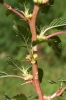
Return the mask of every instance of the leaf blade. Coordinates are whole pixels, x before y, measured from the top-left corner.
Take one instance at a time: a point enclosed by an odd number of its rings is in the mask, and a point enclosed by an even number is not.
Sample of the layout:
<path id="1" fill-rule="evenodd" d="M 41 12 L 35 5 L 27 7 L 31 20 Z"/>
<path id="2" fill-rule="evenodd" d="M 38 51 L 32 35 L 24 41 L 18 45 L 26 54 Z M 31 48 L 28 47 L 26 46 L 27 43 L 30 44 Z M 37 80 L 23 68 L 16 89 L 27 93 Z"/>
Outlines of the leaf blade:
<path id="1" fill-rule="evenodd" d="M 60 55 L 62 51 L 62 46 L 60 38 L 57 36 L 55 36 L 51 38 L 51 39 L 55 40 L 53 41 L 48 42 L 48 45 L 52 47 L 56 54 Z"/>
<path id="2" fill-rule="evenodd" d="M 13 97 L 13 99 L 18 100 L 27 100 L 27 97 L 23 94 L 17 94 L 17 95 Z"/>
<path id="3" fill-rule="evenodd" d="M 46 33 L 48 30 L 56 28 L 56 29 L 61 30 L 66 30 L 66 18 L 65 17 L 62 17 L 55 19 L 48 25 L 50 26 L 46 26 L 48 27 L 44 29 L 44 33 Z"/>

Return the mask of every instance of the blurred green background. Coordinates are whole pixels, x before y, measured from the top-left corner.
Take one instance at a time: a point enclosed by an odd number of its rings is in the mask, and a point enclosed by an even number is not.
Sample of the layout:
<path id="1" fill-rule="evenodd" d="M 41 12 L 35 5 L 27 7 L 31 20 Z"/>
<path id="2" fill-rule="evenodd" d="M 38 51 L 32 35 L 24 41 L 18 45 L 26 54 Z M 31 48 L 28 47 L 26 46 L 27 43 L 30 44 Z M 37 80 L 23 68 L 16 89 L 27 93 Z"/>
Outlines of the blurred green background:
<path id="1" fill-rule="evenodd" d="M 17 38 L 15 31 L 14 33 L 12 26 L 13 28 L 13 24 L 15 20 L 16 21 L 25 25 L 27 24 L 19 18 L 20 17 L 14 15 L 12 16 L 7 17 L 5 14 L 6 8 L 1 5 L 0 6 L 0 71 L 5 71 L 11 74 L 14 73 L 18 73 L 20 72 L 13 71 L 13 67 L 8 65 L 6 59 L 7 61 L 7 56 L 11 56 L 21 61 L 25 56 L 27 52 L 24 48 L 18 48 L 17 45 L 21 45 L 22 43 L 18 36 Z M 65 76 L 66 74 L 66 68 L 65 70 L 66 64 L 66 35 L 62 35 L 60 36 L 62 43 L 63 50 L 62 52 L 62 56 L 59 58 L 55 55 L 53 50 L 49 47 L 48 46 L 45 42 L 45 44 L 41 44 L 39 47 L 39 56 L 40 54 L 43 58 L 42 59 L 38 61 L 38 66 L 43 69 L 44 73 L 43 80 L 41 84 L 41 86 L 43 93 L 47 94 L 45 95 L 50 95 L 55 92 L 58 88 L 60 84 L 51 84 L 47 81 L 49 80 L 53 80 L 58 81 L 58 79 Z M 0 100 L 4 100 L 4 94 L 5 92 L 11 97 L 19 93 L 23 93 L 27 96 L 32 95 L 30 94 L 34 93 L 34 90 L 31 84 L 22 86 L 23 81 L 19 79 L 9 78 L 2 78 L 4 79 L 0 79 Z M 54 4 L 47 14 L 42 14 L 44 13 L 39 12 L 37 19 L 37 26 L 38 24 L 41 25 L 46 25 L 50 23 L 54 18 L 61 17 L 63 16 L 66 17 L 66 0 L 61 1 L 59 0 L 55 0 L 55 2 Z M 8 1 L 10 0 L 6 0 L 5 2 L 13 6 L 18 7 L 16 6 L 20 7 L 22 6 L 15 1 L 17 0 L 13 1 L 15 0 Z M 66 93 L 65 92 L 63 98 L 61 97 L 56 98 L 56 100 L 60 99 L 61 100 L 65 100 L 66 96 L 65 98 Z M 28 6 L 32 7 L 33 6 L 29 4 Z M 53 30 L 50 32 L 54 32 Z"/>

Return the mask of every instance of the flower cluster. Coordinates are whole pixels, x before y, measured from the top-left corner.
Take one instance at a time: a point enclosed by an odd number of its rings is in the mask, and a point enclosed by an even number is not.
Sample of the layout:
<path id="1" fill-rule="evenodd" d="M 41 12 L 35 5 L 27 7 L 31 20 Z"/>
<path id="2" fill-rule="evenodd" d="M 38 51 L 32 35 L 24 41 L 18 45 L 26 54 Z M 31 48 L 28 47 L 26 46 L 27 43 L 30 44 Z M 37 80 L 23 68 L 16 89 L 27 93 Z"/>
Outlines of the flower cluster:
<path id="1" fill-rule="evenodd" d="M 37 34 L 37 40 L 41 41 L 44 40 L 45 40 L 44 32 L 43 28 L 38 36 Z"/>
<path id="2" fill-rule="evenodd" d="M 27 80 L 32 80 L 33 78 L 33 77 L 28 71 L 28 69 L 25 69 L 23 66 L 22 69 L 22 75 L 24 79 L 24 80 L 29 81 Z"/>
<path id="3" fill-rule="evenodd" d="M 31 18 L 33 16 L 31 15 L 33 14 L 29 13 L 29 9 L 25 7 L 25 11 L 23 13 L 26 18 Z"/>
<path id="4" fill-rule="evenodd" d="M 30 54 L 26 56 L 26 60 L 32 62 L 30 63 L 34 64 L 38 58 L 38 56 L 35 52 L 35 54 L 33 53 L 33 49 L 31 49 Z"/>
<path id="5" fill-rule="evenodd" d="M 49 2 L 49 0 L 32 0 L 36 3 L 41 4 L 45 4 Z"/>

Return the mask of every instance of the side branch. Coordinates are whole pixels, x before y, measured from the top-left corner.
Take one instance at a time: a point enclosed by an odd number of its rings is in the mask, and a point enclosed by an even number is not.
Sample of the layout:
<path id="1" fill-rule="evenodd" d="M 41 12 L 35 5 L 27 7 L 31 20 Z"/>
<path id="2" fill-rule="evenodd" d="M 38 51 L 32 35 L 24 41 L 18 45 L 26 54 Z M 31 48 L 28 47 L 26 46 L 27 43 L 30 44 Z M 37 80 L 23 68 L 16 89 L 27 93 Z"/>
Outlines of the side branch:
<path id="1" fill-rule="evenodd" d="M 64 93 L 65 90 L 66 92 L 66 87 L 65 87 L 61 89 L 58 89 L 58 91 L 54 93 L 54 94 L 50 96 L 50 99 L 54 99 L 55 97 L 60 96 Z"/>
<path id="2" fill-rule="evenodd" d="M 19 78 L 24 80 L 24 77 L 16 75 L 3 75 L 5 76 L 0 76 L 0 78 L 11 77 L 15 78 Z"/>
<path id="3" fill-rule="evenodd" d="M 1 4 L 14 13 L 20 17 L 24 20 L 27 21 L 27 20 L 21 13 L 17 11 L 7 4 L 5 3 L 1 3 Z"/>
<path id="4" fill-rule="evenodd" d="M 66 34 L 66 31 L 60 31 L 62 32 L 58 32 L 51 34 L 47 36 L 45 36 L 45 39 L 49 39 L 55 36 L 62 34 Z"/>

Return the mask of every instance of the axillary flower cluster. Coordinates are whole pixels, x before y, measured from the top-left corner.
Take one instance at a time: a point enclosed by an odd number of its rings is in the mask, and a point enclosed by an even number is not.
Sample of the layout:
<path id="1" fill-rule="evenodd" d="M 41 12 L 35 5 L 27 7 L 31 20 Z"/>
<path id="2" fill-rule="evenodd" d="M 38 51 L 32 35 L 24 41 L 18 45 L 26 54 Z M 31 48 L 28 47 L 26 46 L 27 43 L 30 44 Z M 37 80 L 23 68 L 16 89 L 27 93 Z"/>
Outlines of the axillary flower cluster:
<path id="1" fill-rule="evenodd" d="M 49 2 L 49 0 L 33 0 L 35 3 L 40 4 L 45 4 Z"/>
<path id="2" fill-rule="evenodd" d="M 33 47 L 30 51 L 30 53 L 26 56 L 26 60 L 32 63 L 33 64 L 37 61 L 38 57 L 38 55 L 37 54 L 33 52 Z"/>
<path id="3" fill-rule="evenodd" d="M 21 71 L 22 71 L 23 80 L 24 79 L 26 81 L 32 80 L 33 78 L 33 77 L 28 71 L 28 67 L 26 70 L 23 66 Z"/>
<path id="4" fill-rule="evenodd" d="M 37 34 L 37 40 L 42 41 L 42 40 L 46 40 L 44 33 L 44 29 L 43 28 L 38 36 Z"/>
<path id="5" fill-rule="evenodd" d="M 29 8 L 26 8 L 25 6 L 25 11 L 23 12 L 22 10 L 23 15 L 27 18 L 32 18 L 32 14 L 30 13 L 29 12 Z"/>

